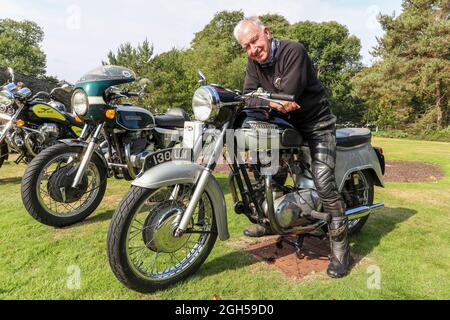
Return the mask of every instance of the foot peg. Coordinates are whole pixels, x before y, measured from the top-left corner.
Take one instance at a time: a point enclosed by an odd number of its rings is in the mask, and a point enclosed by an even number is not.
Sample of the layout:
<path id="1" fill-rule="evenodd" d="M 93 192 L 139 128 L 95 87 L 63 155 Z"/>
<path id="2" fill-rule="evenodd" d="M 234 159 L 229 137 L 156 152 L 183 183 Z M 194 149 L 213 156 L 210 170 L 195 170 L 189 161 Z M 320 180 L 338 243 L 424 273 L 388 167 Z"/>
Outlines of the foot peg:
<path id="1" fill-rule="evenodd" d="M 315 219 L 320 220 L 327 221 L 325 222 L 330 222 L 331 220 L 331 215 L 328 213 L 322 212 L 318 212 L 314 210 L 313 209 L 310 213 L 310 216 Z"/>

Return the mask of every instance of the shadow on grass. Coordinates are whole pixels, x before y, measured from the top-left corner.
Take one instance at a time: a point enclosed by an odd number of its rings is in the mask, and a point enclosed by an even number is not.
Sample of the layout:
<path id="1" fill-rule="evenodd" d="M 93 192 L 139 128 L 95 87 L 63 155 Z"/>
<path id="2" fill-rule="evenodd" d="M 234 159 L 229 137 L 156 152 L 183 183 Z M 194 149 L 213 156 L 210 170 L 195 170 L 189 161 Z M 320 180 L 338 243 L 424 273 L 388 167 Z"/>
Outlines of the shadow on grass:
<path id="1" fill-rule="evenodd" d="M 409 208 L 398 207 L 396 208 L 386 207 L 376 212 L 371 214 L 366 224 L 358 234 L 350 238 L 350 242 L 355 244 L 354 245 L 351 250 L 357 254 L 365 256 L 371 253 L 374 248 L 378 246 L 381 240 L 388 234 L 394 230 L 397 226 L 417 213 L 417 211 Z"/>
<path id="2" fill-rule="evenodd" d="M 64 229 L 68 229 L 86 226 L 92 224 L 107 220 L 111 220 L 113 213 L 114 215 L 115 209 L 111 209 L 100 213 L 98 214 L 93 213 L 93 215 L 92 215 L 81 222 L 75 224 L 70 226 L 64 227 Z"/>
<path id="3" fill-rule="evenodd" d="M 242 251 L 234 251 L 218 257 L 206 262 L 193 277 L 203 278 L 219 274 L 224 271 L 235 270 L 243 268 L 249 266 L 258 262 L 257 259 Z"/>
<path id="4" fill-rule="evenodd" d="M 1 178 L 0 181 L 0 185 L 9 184 L 19 184 L 19 189 L 20 187 L 20 186 L 22 178 L 20 175 L 19 177 L 15 177 Z"/>

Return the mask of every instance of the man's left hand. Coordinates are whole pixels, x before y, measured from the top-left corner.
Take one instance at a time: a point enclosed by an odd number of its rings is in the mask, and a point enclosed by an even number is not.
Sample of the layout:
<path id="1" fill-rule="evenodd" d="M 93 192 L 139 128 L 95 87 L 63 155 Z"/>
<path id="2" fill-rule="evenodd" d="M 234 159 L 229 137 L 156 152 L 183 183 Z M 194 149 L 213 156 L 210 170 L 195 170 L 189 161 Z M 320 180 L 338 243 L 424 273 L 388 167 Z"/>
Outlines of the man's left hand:
<path id="1" fill-rule="evenodd" d="M 283 113 L 287 113 L 301 108 L 296 102 L 286 101 L 281 101 L 278 103 L 270 102 L 270 106 L 274 108 Z"/>

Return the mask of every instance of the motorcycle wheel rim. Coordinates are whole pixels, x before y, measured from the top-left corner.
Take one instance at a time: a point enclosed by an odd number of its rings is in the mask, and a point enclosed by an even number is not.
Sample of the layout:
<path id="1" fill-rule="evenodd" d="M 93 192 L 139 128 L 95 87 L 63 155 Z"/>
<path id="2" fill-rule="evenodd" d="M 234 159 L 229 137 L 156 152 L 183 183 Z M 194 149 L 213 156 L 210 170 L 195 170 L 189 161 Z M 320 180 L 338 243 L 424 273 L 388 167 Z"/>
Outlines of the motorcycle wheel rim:
<path id="1" fill-rule="evenodd" d="M 47 170 L 56 162 L 60 162 L 56 169 L 58 169 L 64 159 L 67 161 L 71 158 L 78 159 L 79 153 L 64 153 L 66 154 L 59 155 L 50 160 L 40 173 L 36 183 L 37 197 L 40 204 L 46 212 L 57 217 L 62 217 L 67 218 L 75 216 L 81 213 L 93 203 L 99 191 L 100 182 L 100 174 L 96 165 L 91 162 L 89 163 L 85 174 L 88 178 L 88 183 L 87 192 L 78 200 L 72 203 L 64 203 L 56 201 L 50 196 L 47 190 L 47 185 L 43 181 L 47 182 L 53 171 L 49 172 Z"/>
<path id="2" fill-rule="evenodd" d="M 147 281 L 164 281 L 175 277 L 179 275 L 194 263 L 199 257 L 203 251 L 211 234 L 200 234 L 194 233 L 182 235 L 187 238 L 185 246 L 176 252 L 168 253 L 159 251 L 151 248 L 150 241 L 146 243 L 142 236 L 144 228 L 153 228 L 158 227 L 157 223 L 147 226 L 145 224 L 147 218 L 145 214 L 151 215 L 160 203 L 170 201 L 170 196 L 173 192 L 174 186 L 155 190 L 134 213 L 127 230 L 125 248 L 126 255 L 128 263 L 133 271 L 138 277 Z M 205 217 L 201 231 L 211 231 L 212 221 L 212 203 L 207 194 L 204 193 L 195 210 L 189 226 L 195 228 L 195 222 L 198 221 L 202 209 Z M 182 195 L 177 197 L 173 202 L 177 204 L 183 203 L 184 209 L 187 207 L 192 189 L 194 185 L 182 185 Z"/>
<path id="3" fill-rule="evenodd" d="M 361 183 L 364 187 L 364 189 L 361 199 L 358 195 L 358 198 L 360 198 L 360 202 L 359 205 L 366 205 L 368 204 L 369 192 L 369 186 L 364 174 L 360 171 L 358 171 L 359 178 L 361 179 Z M 350 221 L 348 221 L 348 229 L 350 229 L 354 227 L 358 224 L 361 219 L 362 218 L 358 218 Z"/>

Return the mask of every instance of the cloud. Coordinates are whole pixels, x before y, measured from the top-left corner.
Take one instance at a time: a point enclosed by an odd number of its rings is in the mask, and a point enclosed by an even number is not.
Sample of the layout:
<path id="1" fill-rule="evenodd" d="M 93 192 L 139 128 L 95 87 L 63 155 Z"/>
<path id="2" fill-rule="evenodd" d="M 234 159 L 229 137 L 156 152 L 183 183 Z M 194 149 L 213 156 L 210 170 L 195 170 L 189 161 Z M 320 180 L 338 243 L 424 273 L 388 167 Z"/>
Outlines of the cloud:
<path id="1" fill-rule="evenodd" d="M 24 19 L 33 20 L 43 27 L 45 34 L 43 48 L 47 55 L 47 73 L 73 82 L 87 71 L 99 65 L 106 57 L 109 50 L 115 51 L 120 44 L 128 41 L 135 45 L 147 38 L 154 46 L 156 54 L 173 48 L 187 48 L 196 32 L 200 31 L 212 18 L 216 12 L 224 10 L 243 10 L 245 15 L 259 15 L 269 13 L 277 13 L 283 15 L 292 23 L 304 20 L 308 20 L 320 22 L 333 20 L 348 26 L 350 33 L 361 38 L 363 60 L 366 64 L 370 63 L 369 50 L 376 44 L 375 36 L 380 36 L 382 32 L 374 17 L 377 13 L 378 9 L 384 13 L 391 13 L 393 8 L 399 10 L 401 0 L 389 2 L 385 0 L 374 2 L 343 0 L 332 1 L 288 0 L 276 2 L 272 0 L 228 0 L 209 1 L 193 0 L 152 1 L 134 0 L 110 2 L 86 0 L 70 1 L 43 0 L 38 2 L 23 0 L 2 0 L 0 7 L 0 18 L 8 17 L 19 20 Z"/>

